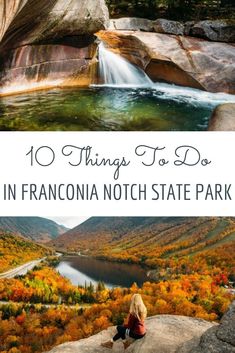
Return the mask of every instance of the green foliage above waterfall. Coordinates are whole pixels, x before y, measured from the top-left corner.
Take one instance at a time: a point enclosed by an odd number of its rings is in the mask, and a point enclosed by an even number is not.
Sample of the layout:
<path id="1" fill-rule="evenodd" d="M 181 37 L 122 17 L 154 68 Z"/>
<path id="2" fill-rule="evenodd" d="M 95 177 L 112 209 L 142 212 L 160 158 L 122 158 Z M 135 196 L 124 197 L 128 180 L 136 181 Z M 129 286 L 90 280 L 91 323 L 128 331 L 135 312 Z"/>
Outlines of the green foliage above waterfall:
<path id="1" fill-rule="evenodd" d="M 131 16 L 144 17 L 154 19 L 161 17 L 176 20 L 193 20 L 225 18 L 232 18 L 235 12 L 230 10 L 234 7 L 233 0 L 106 0 L 108 6 L 110 11 L 111 17 L 122 17 Z"/>

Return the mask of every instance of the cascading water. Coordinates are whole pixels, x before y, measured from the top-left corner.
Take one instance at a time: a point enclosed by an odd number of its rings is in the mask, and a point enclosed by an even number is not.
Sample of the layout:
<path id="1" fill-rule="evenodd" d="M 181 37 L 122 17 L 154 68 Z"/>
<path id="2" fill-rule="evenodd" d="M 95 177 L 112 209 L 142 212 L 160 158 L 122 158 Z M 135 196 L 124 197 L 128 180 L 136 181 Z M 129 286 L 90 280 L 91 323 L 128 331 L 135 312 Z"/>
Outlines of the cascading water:
<path id="1" fill-rule="evenodd" d="M 151 86 L 153 83 L 150 78 L 146 75 L 144 71 L 137 67 L 133 65 L 125 59 L 119 55 L 114 53 L 106 48 L 102 41 L 99 45 L 98 54 L 99 52 L 99 71 L 100 77 L 104 85 L 117 86 Z"/>

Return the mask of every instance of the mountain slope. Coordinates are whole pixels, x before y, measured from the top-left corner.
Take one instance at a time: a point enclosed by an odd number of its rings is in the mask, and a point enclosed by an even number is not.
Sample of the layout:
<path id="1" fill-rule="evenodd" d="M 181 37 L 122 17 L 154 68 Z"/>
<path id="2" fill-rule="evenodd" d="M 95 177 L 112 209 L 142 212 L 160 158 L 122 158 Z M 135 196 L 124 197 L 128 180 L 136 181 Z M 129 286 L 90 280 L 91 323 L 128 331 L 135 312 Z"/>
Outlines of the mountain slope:
<path id="1" fill-rule="evenodd" d="M 154 254 L 163 257 L 171 255 L 181 256 L 190 253 L 194 253 L 203 250 L 216 247 L 221 244 L 235 241 L 235 219 L 231 218 L 210 218 L 204 217 L 196 218 L 150 217 L 92 217 L 85 222 L 60 236 L 51 243 L 58 247 L 64 247 L 70 250 L 82 251 L 86 250 L 100 252 L 107 247 L 112 247 L 112 252 L 115 253 L 126 251 L 130 253 L 136 253 L 144 249 L 144 251 L 149 253 L 154 249 L 158 248 L 158 252 Z"/>
<path id="2" fill-rule="evenodd" d="M 20 236 L 4 232 L 0 232 L 0 272 L 2 273 L 10 269 L 18 266 L 27 262 L 37 259 L 45 257 L 46 255 L 50 255 L 52 252 L 51 250 L 44 247 L 24 238 Z"/>
<path id="3" fill-rule="evenodd" d="M 52 242 L 55 246 L 62 247 L 66 247 L 69 249 L 78 245 L 79 249 L 83 242 L 91 242 L 90 246 L 93 248 L 92 243 L 102 240 L 100 244 L 104 245 L 106 241 L 112 242 L 118 239 L 123 239 L 127 236 L 132 232 L 138 232 L 142 229 L 143 231 L 147 230 L 153 226 L 159 226 L 159 230 L 163 226 L 167 227 L 166 228 L 183 223 L 187 220 L 185 218 L 163 217 L 159 218 L 155 217 L 92 217 L 87 220 L 83 223 L 65 233 Z"/>
<path id="4" fill-rule="evenodd" d="M 143 264 L 153 268 L 160 267 L 166 268 L 178 265 L 180 273 L 184 267 L 184 273 L 187 273 L 187 266 L 190 266 L 191 272 L 196 270 L 195 266 L 203 266 L 203 262 L 206 258 L 207 263 L 216 266 L 229 268 L 229 273 L 233 273 L 235 244 L 235 218 L 210 218 L 206 217 L 194 218 L 163 218 L 159 217 L 154 218 L 142 217 L 144 218 L 116 217 L 96 217 L 90 219 L 54 240 L 52 243 L 57 249 L 66 249 L 70 251 L 81 252 L 93 256 L 113 261 L 130 262 Z M 197 259 L 194 265 L 190 259 L 193 257 Z"/>
<path id="5" fill-rule="evenodd" d="M 55 222 L 51 220 L 39 217 L 0 217 L 0 230 L 15 233 L 23 236 L 26 238 L 31 239 L 37 242 L 46 242 L 62 234 L 68 230 L 65 226 L 59 225 Z"/>

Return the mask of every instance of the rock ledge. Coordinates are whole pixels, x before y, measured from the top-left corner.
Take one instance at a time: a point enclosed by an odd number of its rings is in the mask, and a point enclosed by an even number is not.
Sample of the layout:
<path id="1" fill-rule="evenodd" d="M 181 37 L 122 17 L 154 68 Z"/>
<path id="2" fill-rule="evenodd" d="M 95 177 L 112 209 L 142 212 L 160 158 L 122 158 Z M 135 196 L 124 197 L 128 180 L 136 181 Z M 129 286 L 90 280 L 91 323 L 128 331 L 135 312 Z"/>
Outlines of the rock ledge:
<path id="1" fill-rule="evenodd" d="M 165 353 L 176 353 L 179 348 L 184 344 L 187 343 L 188 350 L 198 346 L 201 335 L 207 330 L 212 327 L 212 328 L 217 326 L 216 324 L 199 319 L 181 316 L 167 315 L 160 315 L 148 318 L 146 322 L 147 330 L 147 334 L 142 340 L 136 341 L 125 351 L 128 353 L 154 353 L 158 352 Z M 56 347 L 49 352 L 51 353 L 100 353 L 111 352 L 111 351 L 100 346 L 101 343 L 111 338 L 115 331 L 115 327 L 112 327 L 107 330 L 101 332 L 96 335 L 90 337 L 76 342 L 67 343 Z M 114 346 L 112 352 L 124 352 L 123 345 L 121 342 L 116 342 Z"/>

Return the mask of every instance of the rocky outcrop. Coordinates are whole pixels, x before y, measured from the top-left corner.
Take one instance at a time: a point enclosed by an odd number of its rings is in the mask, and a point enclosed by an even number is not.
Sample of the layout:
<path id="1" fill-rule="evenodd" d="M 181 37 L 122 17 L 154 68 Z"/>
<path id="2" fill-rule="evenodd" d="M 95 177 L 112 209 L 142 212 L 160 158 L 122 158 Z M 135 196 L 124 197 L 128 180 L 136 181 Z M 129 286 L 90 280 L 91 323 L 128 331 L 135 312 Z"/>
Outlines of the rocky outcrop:
<path id="1" fill-rule="evenodd" d="M 153 25 L 153 21 L 152 21 L 148 19 L 131 17 L 125 17 L 127 18 L 112 19 L 110 20 L 109 29 L 112 30 L 123 30 L 140 31 L 151 32 L 154 30 Z"/>
<path id="2" fill-rule="evenodd" d="M 164 19 L 157 19 L 153 24 L 154 31 L 158 33 L 172 34 L 179 35 L 183 35 L 184 33 L 184 24 L 180 22 L 176 21 L 172 21 Z"/>
<path id="3" fill-rule="evenodd" d="M 204 38 L 212 41 L 231 42 L 235 42 L 235 23 L 221 20 L 216 20 L 212 21 L 206 20 L 205 21 L 201 21 L 194 24 L 191 28 L 189 32 L 189 35 L 193 35 L 192 36 Z"/>
<path id="4" fill-rule="evenodd" d="M 184 343 L 188 343 L 188 351 L 184 353 L 189 353 L 190 348 L 197 347 L 202 334 L 211 327 L 215 327 L 216 324 L 199 319 L 181 316 L 165 315 L 160 315 L 158 316 L 151 317 L 146 320 L 147 332 L 146 336 L 142 339 L 131 344 L 129 348 L 125 351 L 128 353 L 176 353 Z M 115 328 L 109 328 L 109 329 L 91 337 L 75 342 L 67 343 L 56 347 L 49 352 L 52 353 L 102 353 L 109 352 L 109 350 L 100 346 L 101 342 L 106 341 L 112 337 L 115 331 Z M 117 342 L 114 346 L 112 352 L 124 352 L 123 344 L 121 342 Z"/>
<path id="5" fill-rule="evenodd" d="M 235 20 L 226 21 L 228 20 L 218 20 L 192 21 L 182 22 L 169 20 L 161 18 L 154 21 L 147 19 L 141 18 L 125 17 L 127 18 L 111 19 L 109 29 L 112 30 L 124 30 L 152 32 L 168 34 L 180 35 L 184 35 L 202 38 L 212 41 L 227 42 L 235 42 Z"/>
<path id="6" fill-rule="evenodd" d="M 233 302 L 228 311 L 223 317 L 219 326 L 215 326 L 206 331 L 202 336 L 199 344 L 197 348 L 191 349 L 189 353 L 235 353 L 235 302 Z M 183 351 L 179 351 L 178 353 L 183 353 Z"/>
<path id="7" fill-rule="evenodd" d="M 235 93 L 235 46 L 225 43 L 211 42 L 190 37 L 169 35 L 165 34 L 124 31 L 102 31 L 97 35 L 117 52 L 124 56 L 133 63 L 143 68 L 153 81 L 162 80 L 184 86 L 202 89 L 212 92 L 218 92 Z"/>
<path id="8" fill-rule="evenodd" d="M 95 62 L 95 53 L 96 49 L 94 33 L 107 27 L 108 23 L 108 10 L 105 4 L 105 0 L 40 0 L 36 1 L 32 0 L 3 0 L 0 4 L 0 12 L 1 34 L 0 50 L 1 60 L 0 79 L 1 83 L 0 94 L 12 93 L 23 90 L 32 89 L 62 85 L 86 85 L 90 83 L 90 73 Z"/>
<path id="9" fill-rule="evenodd" d="M 235 104 L 231 103 L 226 103 L 228 104 L 222 104 L 217 106 L 214 111 L 213 110 L 212 116 L 209 122 L 208 129 L 210 131 L 235 131 Z"/>

